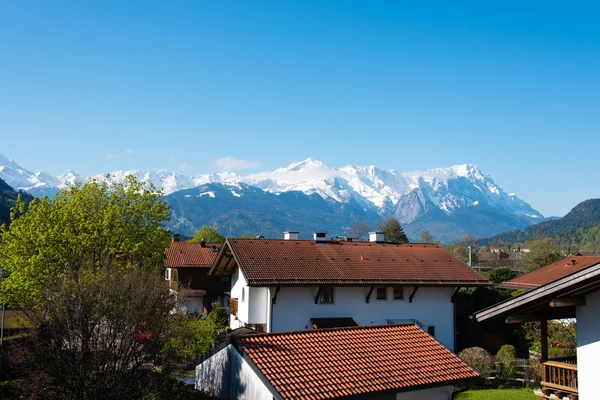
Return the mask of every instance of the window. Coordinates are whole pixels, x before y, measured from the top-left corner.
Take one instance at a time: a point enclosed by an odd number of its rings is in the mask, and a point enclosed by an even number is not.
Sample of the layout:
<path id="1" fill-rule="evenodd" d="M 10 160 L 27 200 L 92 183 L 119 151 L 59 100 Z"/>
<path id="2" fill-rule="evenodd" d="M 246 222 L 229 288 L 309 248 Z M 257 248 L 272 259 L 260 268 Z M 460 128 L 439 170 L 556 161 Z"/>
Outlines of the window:
<path id="1" fill-rule="evenodd" d="M 241 297 L 241 301 L 244 302 L 245 300 L 245 289 L 246 288 L 242 287 Z"/>
<path id="2" fill-rule="evenodd" d="M 175 282 L 179 281 L 178 280 L 178 274 L 177 269 L 173 269 L 172 272 L 172 280 Z"/>
<path id="3" fill-rule="evenodd" d="M 333 287 L 320 287 L 319 290 L 319 295 L 318 300 L 319 304 L 333 304 L 334 302 Z"/>
<path id="4" fill-rule="evenodd" d="M 387 288 L 385 287 L 378 287 L 376 293 L 376 299 L 379 300 L 386 300 L 387 298 Z"/>
<path id="5" fill-rule="evenodd" d="M 435 326 L 431 325 L 427 327 L 427 330 L 428 334 L 434 337 L 435 337 Z"/>
<path id="6" fill-rule="evenodd" d="M 403 287 L 394 287 L 393 299 L 396 300 L 402 300 L 404 299 L 403 294 Z"/>
<path id="7" fill-rule="evenodd" d="M 170 268 L 166 268 L 165 271 L 165 280 L 169 280 L 171 279 L 170 272 L 171 274 L 171 270 Z"/>

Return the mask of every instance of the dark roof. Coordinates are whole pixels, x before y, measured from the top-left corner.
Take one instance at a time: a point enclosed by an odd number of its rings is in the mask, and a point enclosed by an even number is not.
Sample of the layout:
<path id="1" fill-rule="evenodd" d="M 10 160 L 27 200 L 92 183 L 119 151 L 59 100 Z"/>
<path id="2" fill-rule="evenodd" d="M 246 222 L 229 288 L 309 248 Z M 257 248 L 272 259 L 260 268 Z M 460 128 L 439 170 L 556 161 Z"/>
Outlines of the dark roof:
<path id="1" fill-rule="evenodd" d="M 311 321 L 316 329 L 333 328 L 349 327 L 354 326 L 359 326 L 351 317 L 339 317 L 337 318 L 311 318 Z"/>
<path id="2" fill-rule="evenodd" d="M 199 242 L 172 242 L 166 253 L 166 267 L 202 267 L 209 268 L 219 253 L 214 249 L 218 249 L 222 245 L 216 244 L 208 244 L 208 242 L 204 248 Z"/>
<path id="3" fill-rule="evenodd" d="M 420 388 L 449 385 L 481 377 L 476 371 L 414 323 L 409 324 L 325 329 L 259 334 L 239 337 L 237 343 L 238 350 L 249 359 L 283 399 L 319 399 L 334 398 L 388 391 L 406 391 Z"/>
<path id="4" fill-rule="evenodd" d="M 220 275 L 232 275 L 236 265 L 234 259 L 242 270 L 250 285 L 256 286 L 277 285 L 370 285 L 387 284 L 429 286 L 488 286 L 490 282 L 440 246 L 429 244 L 401 244 L 362 242 L 343 242 L 339 241 L 318 243 L 307 240 L 228 239 L 211 269 L 211 274 Z"/>
<path id="5" fill-rule="evenodd" d="M 600 263 L 600 256 L 569 256 L 546 266 L 508 281 L 501 284 L 502 287 L 509 288 L 530 290 L 556 280 L 593 265 Z"/>

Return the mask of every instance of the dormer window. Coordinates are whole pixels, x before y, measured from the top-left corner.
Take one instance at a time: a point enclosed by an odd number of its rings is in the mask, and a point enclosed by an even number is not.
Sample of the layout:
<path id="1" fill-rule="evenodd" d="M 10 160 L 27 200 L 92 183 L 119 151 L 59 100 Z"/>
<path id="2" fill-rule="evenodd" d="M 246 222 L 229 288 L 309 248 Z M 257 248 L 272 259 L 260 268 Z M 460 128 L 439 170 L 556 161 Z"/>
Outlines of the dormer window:
<path id="1" fill-rule="evenodd" d="M 333 304 L 334 302 L 334 298 L 333 287 L 320 287 L 319 290 L 318 303 L 321 304 Z"/>
<path id="2" fill-rule="evenodd" d="M 387 300 L 387 288 L 385 287 L 378 287 L 376 293 L 376 299 L 379 300 Z"/>

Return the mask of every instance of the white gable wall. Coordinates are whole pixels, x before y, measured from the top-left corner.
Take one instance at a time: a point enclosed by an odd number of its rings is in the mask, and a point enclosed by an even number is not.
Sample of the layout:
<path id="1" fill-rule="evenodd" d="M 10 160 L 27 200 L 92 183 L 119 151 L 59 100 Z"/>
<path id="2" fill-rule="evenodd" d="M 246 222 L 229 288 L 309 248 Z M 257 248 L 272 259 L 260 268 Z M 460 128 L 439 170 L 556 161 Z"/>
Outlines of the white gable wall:
<path id="1" fill-rule="evenodd" d="M 579 398 L 583 400 L 594 399 L 598 398 L 599 394 L 598 387 L 598 378 L 600 375 L 600 366 L 597 364 L 600 359 L 600 291 L 596 291 L 586 295 L 586 305 L 577 307 L 576 313 L 577 325 L 577 353 Z"/>
<path id="2" fill-rule="evenodd" d="M 231 344 L 196 366 L 195 381 L 195 388 L 218 398 L 230 398 L 254 400 L 273 400 L 273 395 L 267 387 L 261 380 L 250 366 L 247 361 L 243 359 L 235 348 Z"/>
<path id="3" fill-rule="evenodd" d="M 230 328 L 235 329 L 244 326 L 244 322 L 248 322 L 249 287 L 246 278 L 240 268 L 237 268 L 231 278 L 231 298 L 238 300 L 238 309 L 237 316 L 230 314 Z M 241 295 L 243 291 L 245 295 Z"/>

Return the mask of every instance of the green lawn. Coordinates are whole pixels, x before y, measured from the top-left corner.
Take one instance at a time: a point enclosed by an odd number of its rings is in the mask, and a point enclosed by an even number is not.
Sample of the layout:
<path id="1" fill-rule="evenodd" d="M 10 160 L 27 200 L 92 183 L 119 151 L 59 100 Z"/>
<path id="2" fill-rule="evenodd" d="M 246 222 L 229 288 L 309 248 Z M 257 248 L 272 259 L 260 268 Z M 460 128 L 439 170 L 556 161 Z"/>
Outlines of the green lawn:
<path id="1" fill-rule="evenodd" d="M 526 388 L 528 389 L 495 389 L 475 390 L 471 390 L 461 393 L 456 396 L 456 400 L 530 400 L 541 399 L 534 395 L 532 389 Z"/>

